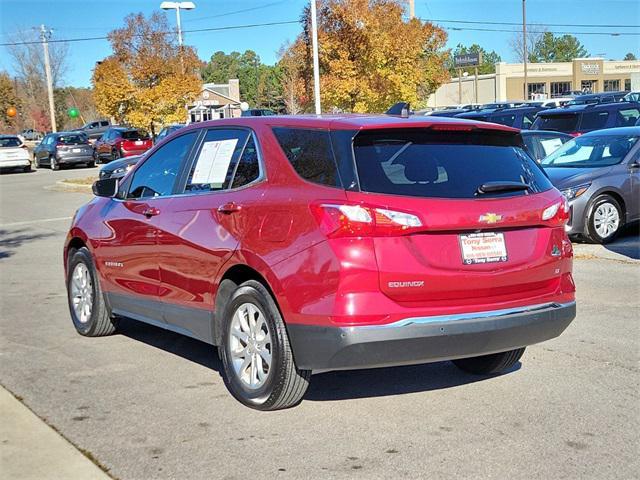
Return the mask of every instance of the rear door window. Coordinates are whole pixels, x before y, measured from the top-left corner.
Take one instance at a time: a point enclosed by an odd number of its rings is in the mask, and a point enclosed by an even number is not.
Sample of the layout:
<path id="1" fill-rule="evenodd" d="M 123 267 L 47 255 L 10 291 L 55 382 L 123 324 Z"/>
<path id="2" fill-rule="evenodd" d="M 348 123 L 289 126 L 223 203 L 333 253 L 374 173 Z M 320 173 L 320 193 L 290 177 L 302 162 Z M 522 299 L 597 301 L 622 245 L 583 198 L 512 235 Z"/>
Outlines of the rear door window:
<path id="1" fill-rule="evenodd" d="M 492 193 L 493 196 L 509 196 L 543 192 L 553 187 L 541 169 L 522 149 L 517 136 L 512 134 L 479 132 L 431 132 L 420 129 L 402 130 L 386 130 L 364 131 L 356 136 L 353 144 L 356 164 L 361 190 L 367 192 L 422 197 L 451 198 L 477 198 L 479 186 L 489 182 L 516 182 L 529 184 L 528 190 Z"/>
<path id="2" fill-rule="evenodd" d="M 634 108 L 632 109 L 627 109 L 618 111 L 616 117 L 616 127 L 635 126 L 636 122 L 640 116 L 640 111 Z"/>
<path id="3" fill-rule="evenodd" d="M 585 112 L 582 116 L 582 118 L 580 126 L 580 130 L 585 131 L 595 130 L 605 128 L 609 114 L 609 113 L 605 111 L 601 112 Z"/>
<path id="4" fill-rule="evenodd" d="M 241 129 L 223 128 L 208 130 L 191 166 L 184 192 L 197 193 L 205 193 L 228 189 L 230 185 L 239 159 L 250 135 L 249 131 Z"/>
<path id="5" fill-rule="evenodd" d="M 231 188 L 238 188 L 248 184 L 258 179 L 260 175 L 260 168 L 257 148 L 252 136 L 250 136 L 239 159 L 235 169 L 231 186 Z"/>
<path id="6" fill-rule="evenodd" d="M 340 187 L 341 185 L 332 149 L 330 136 L 328 130 L 319 130 L 292 128 L 277 128 L 272 129 L 285 155 L 297 173 L 305 180 L 327 186 Z"/>
<path id="7" fill-rule="evenodd" d="M 534 123 L 534 128 L 542 130 L 549 130 L 565 132 L 573 132 L 577 130 L 577 127 L 579 118 L 578 114 L 562 114 L 560 115 L 548 115 L 538 116 Z"/>

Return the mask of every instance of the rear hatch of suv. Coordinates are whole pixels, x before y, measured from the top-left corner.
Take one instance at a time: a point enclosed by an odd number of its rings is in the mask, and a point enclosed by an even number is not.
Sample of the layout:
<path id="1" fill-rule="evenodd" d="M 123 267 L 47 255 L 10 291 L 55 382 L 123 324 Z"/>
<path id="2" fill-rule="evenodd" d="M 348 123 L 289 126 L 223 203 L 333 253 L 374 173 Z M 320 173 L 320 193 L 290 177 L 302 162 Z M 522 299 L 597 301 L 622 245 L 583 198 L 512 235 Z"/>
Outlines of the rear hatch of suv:
<path id="1" fill-rule="evenodd" d="M 122 148 L 127 151 L 144 151 L 152 147 L 152 141 L 147 133 L 139 130 L 130 130 L 122 132 Z"/>
<path id="2" fill-rule="evenodd" d="M 379 274 L 379 285 L 382 292 L 395 301 L 409 305 L 456 306 L 505 302 L 550 294 L 558 290 L 560 282 L 559 255 L 563 245 L 563 223 L 566 218 L 566 205 L 538 165 L 521 149 L 521 139 L 517 132 L 464 126 L 446 125 L 441 131 L 436 127 L 360 131 L 353 140 L 353 150 L 360 191 L 347 191 L 347 198 L 354 205 L 365 209 L 375 226 L 371 232 Z"/>

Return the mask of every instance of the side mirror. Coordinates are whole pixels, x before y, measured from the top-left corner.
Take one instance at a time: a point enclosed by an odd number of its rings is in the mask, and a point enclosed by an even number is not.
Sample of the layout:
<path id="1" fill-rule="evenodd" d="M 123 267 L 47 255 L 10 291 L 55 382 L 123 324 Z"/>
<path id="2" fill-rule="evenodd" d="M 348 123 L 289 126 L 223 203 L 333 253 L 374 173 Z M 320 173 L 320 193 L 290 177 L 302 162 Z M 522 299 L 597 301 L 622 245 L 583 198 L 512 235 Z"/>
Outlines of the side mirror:
<path id="1" fill-rule="evenodd" d="M 632 170 L 636 170 L 640 169 L 640 163 L 637 161 L 635 161 L 630 164 L 629 165 L 629 169 Z"/>
<path id="2" fill-rule="evenodd" d="M 93 184 L 92 189 L 94 196 L 111 198 L 115 197 L 118 191 L 118 183 L 119 183 L 117 178 L 109 178 L 98 180 Z"/>

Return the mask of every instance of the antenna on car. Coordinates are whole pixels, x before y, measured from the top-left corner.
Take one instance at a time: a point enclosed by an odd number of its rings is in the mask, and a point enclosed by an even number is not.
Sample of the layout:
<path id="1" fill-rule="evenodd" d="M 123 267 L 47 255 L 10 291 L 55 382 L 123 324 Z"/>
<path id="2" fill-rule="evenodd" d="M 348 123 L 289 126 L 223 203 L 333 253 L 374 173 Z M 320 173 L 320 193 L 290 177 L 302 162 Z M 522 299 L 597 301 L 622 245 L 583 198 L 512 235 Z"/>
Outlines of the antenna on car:
<path id="1" fill-rule="evenodd" d="M 399 116 L 403 118 L 407 118 L 411 115 L 410 104 L 407 102 L 399 102 L 390 107 L 386 112 L 386 114 L 389 115 Z"/>

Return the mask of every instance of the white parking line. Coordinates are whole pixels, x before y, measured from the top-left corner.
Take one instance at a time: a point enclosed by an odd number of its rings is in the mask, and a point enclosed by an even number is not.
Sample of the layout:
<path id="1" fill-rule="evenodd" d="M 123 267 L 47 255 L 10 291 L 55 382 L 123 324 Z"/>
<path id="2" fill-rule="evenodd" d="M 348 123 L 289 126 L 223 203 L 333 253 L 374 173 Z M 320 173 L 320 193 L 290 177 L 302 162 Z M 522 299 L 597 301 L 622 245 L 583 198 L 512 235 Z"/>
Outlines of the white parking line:
<path id="1" fill-rule="evenodd" d="M 62 217 L 45 219 L 41 219 L 28 221 L 9 223 L 4 224 L 0 224 L 0 228 L 7 227 L 11 227 L 22 226 L 41 223 L 60 221 L 65 220 L 69 220 L 73 217 L 70 216 Z"/>

